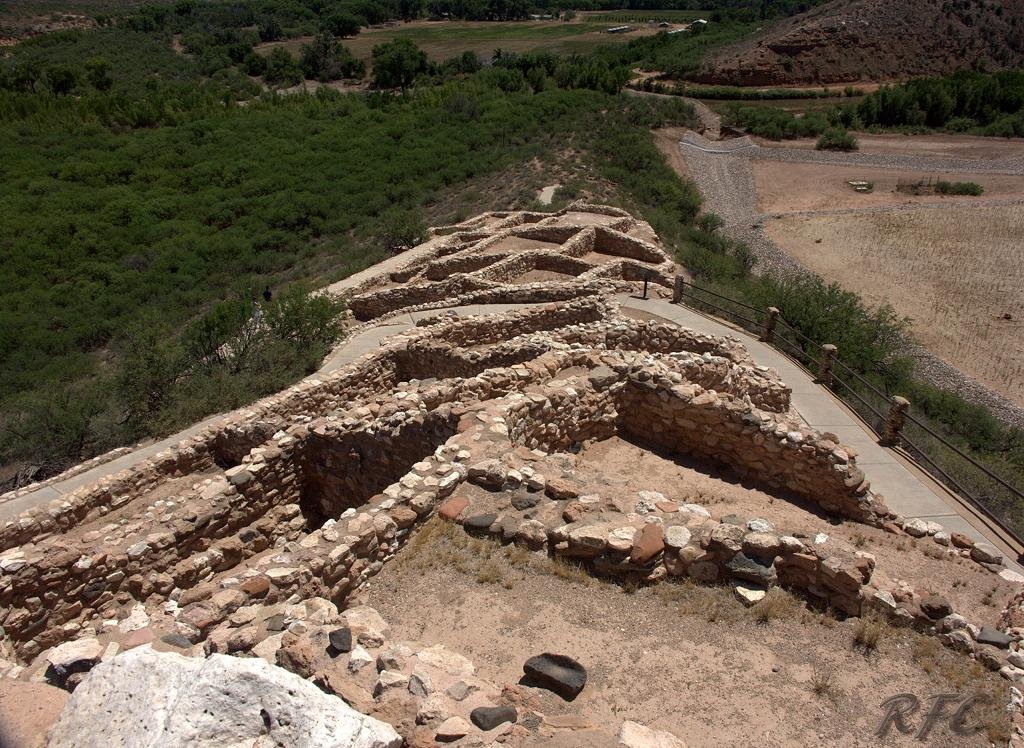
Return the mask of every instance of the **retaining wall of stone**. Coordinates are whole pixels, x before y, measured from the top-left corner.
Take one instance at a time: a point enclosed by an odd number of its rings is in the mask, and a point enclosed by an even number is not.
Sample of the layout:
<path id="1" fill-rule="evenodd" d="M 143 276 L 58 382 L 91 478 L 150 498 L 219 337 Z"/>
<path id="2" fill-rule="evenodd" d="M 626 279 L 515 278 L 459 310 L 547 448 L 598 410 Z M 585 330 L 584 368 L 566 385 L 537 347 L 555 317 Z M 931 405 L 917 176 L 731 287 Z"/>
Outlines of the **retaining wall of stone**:
<path id="1" fill-rule="evenodd" d="M 805 427 L 796 429 L 730 395 L 713 393 L 691 383 L 673 383 L 671 378 L 641 370 L 631 372 L 620 403 L 621 425 L 625 431 L 676 452 L 691 453 L 729 467 L 742 476 L 748 476 L 765 485 L 790 491 L 828 512 L 873 525 L 880 525 L 888 510 L 881 498 L 872 493 L 862 471 L 855 465 L 850 451 L 841 446 L 833 435 L 819 433 Z"/>

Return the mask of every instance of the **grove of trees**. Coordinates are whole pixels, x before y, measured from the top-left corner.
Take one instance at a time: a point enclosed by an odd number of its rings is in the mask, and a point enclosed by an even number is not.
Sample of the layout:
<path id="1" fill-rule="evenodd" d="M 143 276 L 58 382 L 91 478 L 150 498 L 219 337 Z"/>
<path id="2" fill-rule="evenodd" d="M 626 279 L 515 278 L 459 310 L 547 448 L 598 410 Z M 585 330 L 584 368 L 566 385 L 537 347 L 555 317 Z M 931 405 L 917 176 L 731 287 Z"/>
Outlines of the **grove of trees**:
<path id="1" fill-rule="evenodd" d="M 313 95 L 282 96 L 245 87 L 227 75 L 204 76 L 197 61 L 174 52 L 164 32 L 106 28 L 21 44 L 4 67 L 0 111 L 0 470 L 39 478 L 118 445 L 161 434 L 279 389 L 315 368 L 337 331 L 331 321 L 338 310 L 304 291 L 356 271 L 422 238 L 426 212 L 437 199 L 473 180 L 572 143 L 665 227 L 693 218 L 700 199 L 666 167 L 647 133 L 651 125 L 688 122 L 693 110 L 680 101 L 648 102 L 580 88 L 583 61 L 547 59 L 484 68 L 472 53 L 423 71 L 423 53 L 400 43 L 399 85 L 419 70 L 422 85 L 404 94 L 343 95 L 326 88 Z M 313 76 L 346 59 L 335 37 L 323 32 L 295 59 L 282 50 L 279 68 Z M 75 70 L 73 96 L 58 92 L 62 64 Z M 252 299 L 268 284 L 275 298 L 256 315 Z M 31 67 L 39 73 L 29 86 L 21 74 Z"/>

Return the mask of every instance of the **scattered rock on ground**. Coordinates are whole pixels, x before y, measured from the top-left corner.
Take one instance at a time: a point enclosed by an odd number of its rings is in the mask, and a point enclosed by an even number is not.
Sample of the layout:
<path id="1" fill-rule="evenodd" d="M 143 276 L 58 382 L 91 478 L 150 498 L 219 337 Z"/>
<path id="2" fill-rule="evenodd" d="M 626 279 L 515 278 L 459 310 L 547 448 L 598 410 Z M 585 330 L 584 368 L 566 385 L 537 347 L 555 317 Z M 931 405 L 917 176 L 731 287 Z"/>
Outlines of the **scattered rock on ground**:
<path id="1" fill-rule="evenodd" d="M 470 717 L 471 721 L 480 729 L 484 731 L 489 731 L 506 722 L 515 722 L 517 718 L 517 711 L 515 707 L 509 706 L 491 706 L 487 707 L 478 707 L 471 712 Z"/>
<path id="2" fill-rule="evenodd" d="M 535 685 L 552 691 L 569 701 L 575 699 L 586 685 L 587 673 L 582 665 L 570 657 L 558 654 L 546 653 L 529 658 L 524 665 L 527 685 Z"/>

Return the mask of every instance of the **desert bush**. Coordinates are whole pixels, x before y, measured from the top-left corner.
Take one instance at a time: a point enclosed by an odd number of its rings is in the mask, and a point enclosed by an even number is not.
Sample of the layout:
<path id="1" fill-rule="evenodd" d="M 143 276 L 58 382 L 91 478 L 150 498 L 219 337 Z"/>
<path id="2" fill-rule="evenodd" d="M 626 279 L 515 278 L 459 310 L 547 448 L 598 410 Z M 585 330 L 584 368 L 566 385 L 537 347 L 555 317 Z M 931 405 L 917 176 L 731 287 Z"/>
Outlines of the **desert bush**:
<path id="1" fill-rule="evenodd" d="M 720 216 L 712 212 L 701 213 L 697 220 L 697 225 L 700 230 L 710 233 L 714 232 L 723 226 L 725 222 Z"/>
<path id="2" fill-rule="evenodd" d="M 953 182 L 942 180 L 938 180 L 935 185 L 935 190 L 937 194 L 981 196 L 985 189 L 980 185 L 974 182 Z"/>
<path id="3" fill-rule="evenodd" d="M 267 59 L 264 77 L 268 83 L 284 86 L 294 86 L 302 80 L 303 72 L 297 60 L 283 47 L 275 47 Z"/>
<path id="4" fill-rule="evenodd" d="M 362 78 L 366 72 L 365 64 L 358 59 L 329 32 L 322 32 L 316 36 L 313 42 L 301 48 L 300 63 L 303 73 L 307 79 L 315 79 L 323 82 L 345 78 Z"/>
<path id="5" fill-rule="evenodd" d="M 822 133 L 816 143 L 816 149 L 821 150 L 827 150 L 850 151 L 857 150 L 858 146 L 856 138 L 850 134 L 845 129 L 839 128 L 830 128 Z"/>
<path id="6" fill-rule="evenodd" d="M 883 620 L 868 616 L 863 616 L 858 618 L 854 626 L 854 644 L 865 652 L 870 653 L 876 650 L 887 629 L 887 625 Z"/>
<path id="7" fill-rule="evenodd" d="M 835 701 L 838 695 L 835 683 L 835 679 L 831 671 L 815 669 L 811 677 L 810 684 L 812 692 L 819 697 Z"/>

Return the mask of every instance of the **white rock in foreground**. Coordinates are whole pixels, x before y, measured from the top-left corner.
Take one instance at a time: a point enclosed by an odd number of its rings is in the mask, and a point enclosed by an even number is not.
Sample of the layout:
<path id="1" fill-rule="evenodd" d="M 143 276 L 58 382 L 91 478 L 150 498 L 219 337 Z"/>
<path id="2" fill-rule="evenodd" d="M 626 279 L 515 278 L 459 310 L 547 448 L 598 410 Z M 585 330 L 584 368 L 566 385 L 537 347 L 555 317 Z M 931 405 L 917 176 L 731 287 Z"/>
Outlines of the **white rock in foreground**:
<path id="1" fill-rule="evenodd" d="M 189 658 L 173 653 L 159 653 L 144 645 L 96 666 L 74 691 L 51 734 L 49 748 L 184 748 L 188 746 L 215 746 L 219 748 L 259 748 L 273 746 L 304 748 L 398 748 L 403 741 L 392 726 L 361 714 L 336 697 L 322 692 L 309 681 L 257 658 L 239 658 L 217 654 L 205 659 Z"/>
<path id="2" fill-rule="evenodd" d="M 618 737 L 621 748 L 686 748 L 686 743 L 670 733 L 653 729 L 633 721 L 626 721 L 622 724 Z"/>

